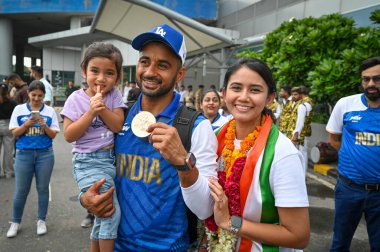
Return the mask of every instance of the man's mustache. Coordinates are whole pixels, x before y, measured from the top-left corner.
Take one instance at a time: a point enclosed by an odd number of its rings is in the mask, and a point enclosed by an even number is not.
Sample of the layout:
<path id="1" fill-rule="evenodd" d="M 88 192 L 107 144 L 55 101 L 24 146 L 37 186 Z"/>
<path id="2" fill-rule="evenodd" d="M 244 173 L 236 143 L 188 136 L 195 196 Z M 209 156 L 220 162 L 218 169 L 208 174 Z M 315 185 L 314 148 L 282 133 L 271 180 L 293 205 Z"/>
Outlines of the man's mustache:
<path id="1" fill-rule="evenodd" d="M 160 84 L 162 83 L 162 80 L 156 77 L 142 77 L 142 80 L 145 81 L 149 81 L 156 82 Z"/>

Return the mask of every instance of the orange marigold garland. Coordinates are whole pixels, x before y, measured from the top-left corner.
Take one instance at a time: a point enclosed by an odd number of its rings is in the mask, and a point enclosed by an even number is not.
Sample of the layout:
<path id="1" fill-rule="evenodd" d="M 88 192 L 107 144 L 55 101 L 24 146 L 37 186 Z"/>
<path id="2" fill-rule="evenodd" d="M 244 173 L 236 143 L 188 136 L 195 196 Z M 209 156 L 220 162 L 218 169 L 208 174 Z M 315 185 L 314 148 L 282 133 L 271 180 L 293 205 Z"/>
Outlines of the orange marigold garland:
<path id="1" fill-rule="evenodd" d="M 236 121 L 232 120 L 229 125 L 225 137 L 225 147 L 222 152 L 222 155 L 224 159 L 225 165 L 225 169 L 227 180 L 230 175 L 233 165 L 237 159 L 242 157 L 246 157 L 247 153 L 252 147 L 261 129 L 261 125 L 263 124 L 263 120 L 265 120 L 265 117 L 262 118 L 260 125 L 256 126 L 255 130 L 248 135 L 240 144 L 240 149 L 235 149 L 234 142 L 236 134 Z"/>
<path id="2" fill-rule="evenodd" d="M 219 181 L 228 198 L 228 206 L 230 215 L 236 215 L 241 216 L 240 201 L 240 180 L 245 164 L 248 151 L 252 148 L 260 132 L 266 117 L 262 117 L 260 125 L 256 126 L 255 130 L 246 137 L 240 144 L 240 149 L 235 149 L 234 143 L 236 132 L 236 121 L 232 120 L 228 126 L 225 136 L 224 142 L 225 146 L 222 152 L 222 156 L 224 160 L 224 171 L 218 171 L 218 177 Z M 206 231 L 208 243 L 208 251 L 219 252 L 234 251 L 236 246 L 237 236 L 229 231 L 218 228 L 213 215 L 205 220 Z"/>

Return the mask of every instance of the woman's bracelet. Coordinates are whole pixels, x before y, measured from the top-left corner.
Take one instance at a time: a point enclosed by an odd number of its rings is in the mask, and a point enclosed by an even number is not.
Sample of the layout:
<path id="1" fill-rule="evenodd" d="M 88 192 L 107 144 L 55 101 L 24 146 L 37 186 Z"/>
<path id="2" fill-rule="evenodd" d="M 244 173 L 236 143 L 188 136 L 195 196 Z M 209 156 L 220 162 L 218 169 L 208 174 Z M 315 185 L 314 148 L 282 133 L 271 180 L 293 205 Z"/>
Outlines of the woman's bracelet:
<path id="1" fill-rule="evenodd" d="M 208 247 L 208 243 L 201 243 L 199 246 L 199 248 L 203 249 L 207 249 Z"/>

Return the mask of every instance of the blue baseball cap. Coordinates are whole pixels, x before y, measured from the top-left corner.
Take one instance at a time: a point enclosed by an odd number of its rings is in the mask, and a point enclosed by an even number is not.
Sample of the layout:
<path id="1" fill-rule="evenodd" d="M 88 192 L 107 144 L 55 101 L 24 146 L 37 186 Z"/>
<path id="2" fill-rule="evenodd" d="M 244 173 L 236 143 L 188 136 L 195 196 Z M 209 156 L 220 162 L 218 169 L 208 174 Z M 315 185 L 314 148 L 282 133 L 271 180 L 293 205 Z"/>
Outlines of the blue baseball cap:
<path id="1" fill-rule="evenodd" d="M 139 35 L 132 40 L 132 47 L 137 50 L 140 51 L 145 44 L 156 41 L 164 43 L 169 46 L 172 50 L 181 60 L 182 64 L 184 64 L 186 57 L 186 49 L 184 37 L 182 34 L 173 28 L 166 24 L 162 25 L 154 28 L 150 31 Z"/>

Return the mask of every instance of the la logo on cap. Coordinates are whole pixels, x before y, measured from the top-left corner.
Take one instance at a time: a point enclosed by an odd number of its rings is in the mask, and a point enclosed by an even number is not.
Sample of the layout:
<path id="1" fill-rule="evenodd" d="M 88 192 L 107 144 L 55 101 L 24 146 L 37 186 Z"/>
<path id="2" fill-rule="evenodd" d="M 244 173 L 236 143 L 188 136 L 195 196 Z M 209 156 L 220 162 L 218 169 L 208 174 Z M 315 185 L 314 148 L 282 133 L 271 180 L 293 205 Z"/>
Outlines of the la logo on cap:
<path id="1" fill-rule="evenodd" d="M 166 33 L 162 27 L 157 27 L 156 31 L 154 32 L 157 34 L 158 34 L 163 37 L 167 34 Z"/>

